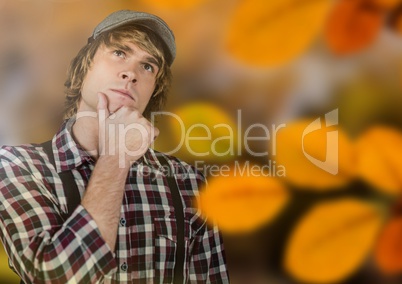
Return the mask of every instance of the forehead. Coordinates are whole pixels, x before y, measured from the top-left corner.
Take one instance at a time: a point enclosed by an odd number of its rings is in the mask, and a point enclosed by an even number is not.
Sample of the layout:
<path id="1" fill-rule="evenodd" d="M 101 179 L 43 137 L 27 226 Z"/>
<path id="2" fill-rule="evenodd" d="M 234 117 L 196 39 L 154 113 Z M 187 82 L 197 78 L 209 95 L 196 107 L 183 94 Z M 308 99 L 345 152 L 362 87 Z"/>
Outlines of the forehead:
<path id="1" fill-rule="evenodd" d="M 147 49 L 145 48 L 139 43 L 135 41 L 127 40 L 121 40 L 123 41 L 106 43 L 100 45 L 100 48 L 109 49 L 113 49 L 113 48 L 122 50 L 126 52 L 131 52 L 136 50 L 140 50 L 149 53 Z"/>
<path id="2" fill-rule="evenodd" d="M 122 48 L 129 43 L 131 43 L 155 57 L 164 57 L 164 52 L 163 45 L 158 37 L 150 31 L 146 32 L 138 27 L 126 26 L 119 29 L 114 30 L 107 34 L 103 42 L 106 46 L 110 47 L 110 46 Z"/>

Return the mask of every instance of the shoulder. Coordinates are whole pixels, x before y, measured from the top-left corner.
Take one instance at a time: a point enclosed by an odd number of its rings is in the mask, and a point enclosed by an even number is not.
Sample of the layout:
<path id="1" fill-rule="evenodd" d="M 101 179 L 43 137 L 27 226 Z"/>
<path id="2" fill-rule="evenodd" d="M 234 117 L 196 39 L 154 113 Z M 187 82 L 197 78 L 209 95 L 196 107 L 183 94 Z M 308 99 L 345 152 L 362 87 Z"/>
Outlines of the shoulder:
<path id="1" fill-rule="evenodd" d="M 0 149 L 0 169 L 7 165 L 11 165 L 22 169 L 31 172 L 33 168 L 35 168 L 44 164 L 46 155 L 43 151 L 42 145 L 38 144 L 25 144 L 17 146 L 2 146 Z"/>

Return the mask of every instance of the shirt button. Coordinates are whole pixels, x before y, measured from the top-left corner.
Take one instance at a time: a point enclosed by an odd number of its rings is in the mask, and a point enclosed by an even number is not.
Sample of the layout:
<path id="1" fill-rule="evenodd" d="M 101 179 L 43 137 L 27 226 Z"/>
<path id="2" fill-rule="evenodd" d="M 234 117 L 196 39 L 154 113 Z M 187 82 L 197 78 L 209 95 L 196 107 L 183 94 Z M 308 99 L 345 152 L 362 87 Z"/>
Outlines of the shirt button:
<path id="1" fill-rule="evenodd" d="M 126 219 L 122 218 L 120 220 L 120 224 L 121 226 L 125 226 L 126 224 Z"/>
<path id="2" fill-rule="evenodd" d="M 128 266 L 126 262 L 124 262 L 121 266 L 121 270 L 123 271 L 127 271 Z"/>

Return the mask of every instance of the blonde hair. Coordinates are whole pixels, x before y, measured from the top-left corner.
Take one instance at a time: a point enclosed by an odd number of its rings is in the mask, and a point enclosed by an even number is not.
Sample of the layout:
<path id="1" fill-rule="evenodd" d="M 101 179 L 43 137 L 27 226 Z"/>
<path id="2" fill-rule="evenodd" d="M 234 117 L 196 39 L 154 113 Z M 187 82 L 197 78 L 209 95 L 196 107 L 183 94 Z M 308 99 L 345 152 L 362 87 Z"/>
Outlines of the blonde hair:
<path id="1" fill-rule="evenodd" d="M 154 57 L 158 62 L 159 70 L 156 76 L 155 89 L 153 94 L 143 114 L 145 118 L 150 118 L 151 112 L 160 110 L 166 102 L 167 95 L 171 82 L 171 71 L 165 57 L 170 55 L 166 50 L 162 41 L 153 31 L 140 24 L 129 24 L 117 28 L 111 31 L 105 32 L 101 34 L 94 40 L 83 47 L 71 62 L 67 75 L 67 79 L 65 83 L 65 96 L 66 94 L 64 119 L 72 117 L 77 113 L 78 107 L 81 97 L 81 89 L 87 73 L 92 65 L 95 54 L 100 46 L 113 47 L 124 49 L 123 42 L 128 41 L 135 44 L 142 49 Z"/>

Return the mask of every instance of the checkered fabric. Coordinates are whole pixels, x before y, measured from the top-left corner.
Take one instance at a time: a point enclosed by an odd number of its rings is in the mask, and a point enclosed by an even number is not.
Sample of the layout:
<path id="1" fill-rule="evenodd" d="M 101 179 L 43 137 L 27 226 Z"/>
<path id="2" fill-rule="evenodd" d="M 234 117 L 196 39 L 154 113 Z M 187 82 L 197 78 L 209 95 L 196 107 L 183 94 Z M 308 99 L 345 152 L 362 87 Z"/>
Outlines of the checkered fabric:
<path id="1" fill-rule="evenodd" d="M 131 168 L 126 181 L 125 192 L 122 204 L 115 252 L 112 252 L 101 236 L 96 223 L 83 206 L 79 205 L 69 217 L 65 217 L 67 213 L 66 193 L 58 174 L 68 170 L 72 171 L 82 198 L 96 162 L 72 139 L 71 128 L 75 119 L 70 119 L 65 122 L 52 141 L 56 167 L 52 165 L 40 145 L 28 144 L 15 147 L 5 146 L 0 149 L 0 236 L 13 268 L 26 283 L 171 283 L 174 271 L 176 242 L 176 224 L 173 203 L 166 175 L 174 173 L 182 197 L 185 219 L 185 259 L 184 278 L 187 283 L 229 283 L 221 235 L 217 228 L 208 226 L 194 205 L 194 199 L 205 182 L 204 177 L 192 167 L 174 157 L 166 156 L 171 167 L 169 174 L 162 166 L 156 156 L 157 152 L 150 149 Z"/>

